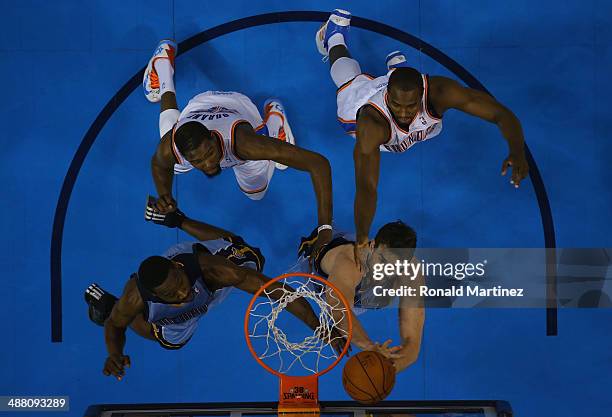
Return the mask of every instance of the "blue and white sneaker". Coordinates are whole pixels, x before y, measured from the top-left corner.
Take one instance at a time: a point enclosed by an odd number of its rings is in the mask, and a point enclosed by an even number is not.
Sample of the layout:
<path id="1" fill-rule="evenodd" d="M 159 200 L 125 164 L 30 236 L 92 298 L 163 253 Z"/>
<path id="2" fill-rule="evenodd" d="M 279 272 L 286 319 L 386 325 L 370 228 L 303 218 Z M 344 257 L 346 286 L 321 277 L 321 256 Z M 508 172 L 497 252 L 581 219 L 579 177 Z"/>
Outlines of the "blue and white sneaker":
<path id="1" fill-rule="evenodd" d="M 335 9 L 330 15 L 327 21 L 320 28 L 316 34 L 316 43 L 318 50 L 323 56 L 324 62 L 328 57 L 328 41 L 331 36 L 337 33 L 340 33 L 344 36 L 345 42 L 348 42 L 348 35 L 350 27 L 351 13 L 345 10 Z"/>
<path id="2" fill-rule="evenodd" d="M 164 39 L 157 46 L 152 57 L 149 61 L 143 77 L 143 86 L 145 97 L 151 102 L 158 102 L 161 100 L 160 91 L 160 84 L 158 75 L 154 67 L 154 62 L 158 59 L 168 59 L 174 69 L 174 62 L 177 49 L 176 43 L 172 40 Z"/>
<path id="3" fill-rule="evenodd" d="M 409 66 L 407 62 L 406 58 L 403 52 L 399 51 L 395 51 L 388 54 L 386 58 L 386 65 L 389 70 L 401 67 L 407 67 Z"/>
<path id="4" fill-rule="evenodd" d="M 270 115 L 277 115 L 282 119 L 283 123 L 277 135 L 277 139 L 295 146 L 295 139 L 287 119 L 284 107 L 278 98 L 268 98 L 264 104 L 264 121 L 267 121 Z M 280 170 L 285 170 L 287 166 L 276 162 L 276 168 Z"/>

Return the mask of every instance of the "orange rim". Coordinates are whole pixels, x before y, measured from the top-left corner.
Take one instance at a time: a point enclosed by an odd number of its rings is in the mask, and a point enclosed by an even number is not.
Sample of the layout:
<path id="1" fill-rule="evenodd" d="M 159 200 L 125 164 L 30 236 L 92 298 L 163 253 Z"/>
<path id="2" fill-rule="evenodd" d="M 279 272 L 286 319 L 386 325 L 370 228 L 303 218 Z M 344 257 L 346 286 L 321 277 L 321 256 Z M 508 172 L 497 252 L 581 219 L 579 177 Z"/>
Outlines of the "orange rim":
<path id="1" fill-rule="evenodd" d="M 332 284 L 320 277 L 311 274 L 310 273 L 289 273 L 281 275 L 271 280 L 259 288 L 252 298 L 248 306 L 245 314 L 244 329 L 244 333 L 249 350 L 257 362 L 265 369 L 269 372 L 281 378 L 287 375 L 273 369 L 259 358 L 252 345 L 249 335 L 248 327 L 250 318 L 250 312 L 256 300 L 265 289 L 273 283 L 292 276 L 299 276 L 316 280 L 331 288 L 337 295 L 347 310 L 348 324 L 348 336 L 343 350 L 335 361 L 322 371 L 312 374 L 312 376 L 320 376 L 328 372 L 336 366 L 348 351 L 352 337 L 352 313 L 347 301 L 343 294 Z"/>

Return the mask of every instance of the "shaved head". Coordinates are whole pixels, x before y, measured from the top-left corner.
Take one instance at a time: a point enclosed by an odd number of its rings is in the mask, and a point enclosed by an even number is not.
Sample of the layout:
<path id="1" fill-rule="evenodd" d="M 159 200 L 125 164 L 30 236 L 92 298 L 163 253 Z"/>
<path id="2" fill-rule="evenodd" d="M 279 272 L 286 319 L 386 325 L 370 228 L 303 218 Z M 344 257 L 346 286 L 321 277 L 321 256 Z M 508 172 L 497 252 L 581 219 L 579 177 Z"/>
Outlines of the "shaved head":
<path id="1" fill-rule="evenodd" d="M 408 67 L 401 67 L 392 71 L 389 77 L 387 89 L 388 95 L 386 99 L 388 107 L 396 122 L 405 129 L 409 129 L 409 126 L 417 115 L 422 109 L 423 81 L 421 74 L 416 69 Z"/>
<path id="2" fill-rule="evenodd" d="M 388 85 L 388 89 L 398 90 L 405 91 L 411 91 L 417 89 L 420 91 L 423 87 L 423 83 L 421 75 L 416 69 L 408 67 L 401 67 L 394 70 L 391 74 L 389 78 Z"/>

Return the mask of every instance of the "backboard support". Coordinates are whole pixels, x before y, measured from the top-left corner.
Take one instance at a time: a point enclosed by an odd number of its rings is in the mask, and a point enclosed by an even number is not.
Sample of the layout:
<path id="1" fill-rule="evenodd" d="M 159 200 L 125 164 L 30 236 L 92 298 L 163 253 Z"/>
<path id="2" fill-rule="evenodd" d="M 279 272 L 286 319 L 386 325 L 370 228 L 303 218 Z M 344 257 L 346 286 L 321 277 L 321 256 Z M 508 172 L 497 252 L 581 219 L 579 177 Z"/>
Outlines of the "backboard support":
<path id="1" fill-rule="evenodd" d="M 454 400 L 450 401 L 384 401 L 372 406 L 365 406 L 356 402 L 348 401 L 323 401 L 319 403 L 321 417 L 460 417 L 513 417 L 513 412 L 509 403 L 501 400 Z M 278 412 L 278 402 L 252 402 L 250 403 L 195 403 L 175 404 L 170 403 L 162 404 L 99 404 L 89 406 L 83 417 L 239 417 L 276 417 Z"/>

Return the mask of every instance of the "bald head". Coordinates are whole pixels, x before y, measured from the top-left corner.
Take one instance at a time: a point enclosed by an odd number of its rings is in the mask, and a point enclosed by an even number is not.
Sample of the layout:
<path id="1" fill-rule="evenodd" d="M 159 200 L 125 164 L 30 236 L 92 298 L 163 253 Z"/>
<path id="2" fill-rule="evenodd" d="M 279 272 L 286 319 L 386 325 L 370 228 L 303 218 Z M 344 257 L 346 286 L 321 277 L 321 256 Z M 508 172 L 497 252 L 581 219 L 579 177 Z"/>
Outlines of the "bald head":
<path id="1" fill-rule="evenodd" d="M 416 89 L 421 92 L 423 84 L 421 74 L 416 69 L 408 67 L 401 67 L 394 70 L 389 77 L 388 85 L 388 89 L 404 91 L 411 91 Z"/>
<path id="2" fill-rule="evenodd" d="M 421 75 L 418 71 L 413 68 L 407 67 L 401 67 L 392 71 L 388 83 L 387 91 L 388 95 L 387 100 L 387 105 L 397 123 L 407 130 L 418 112 L 422 110 L 423 83 Z"/>

